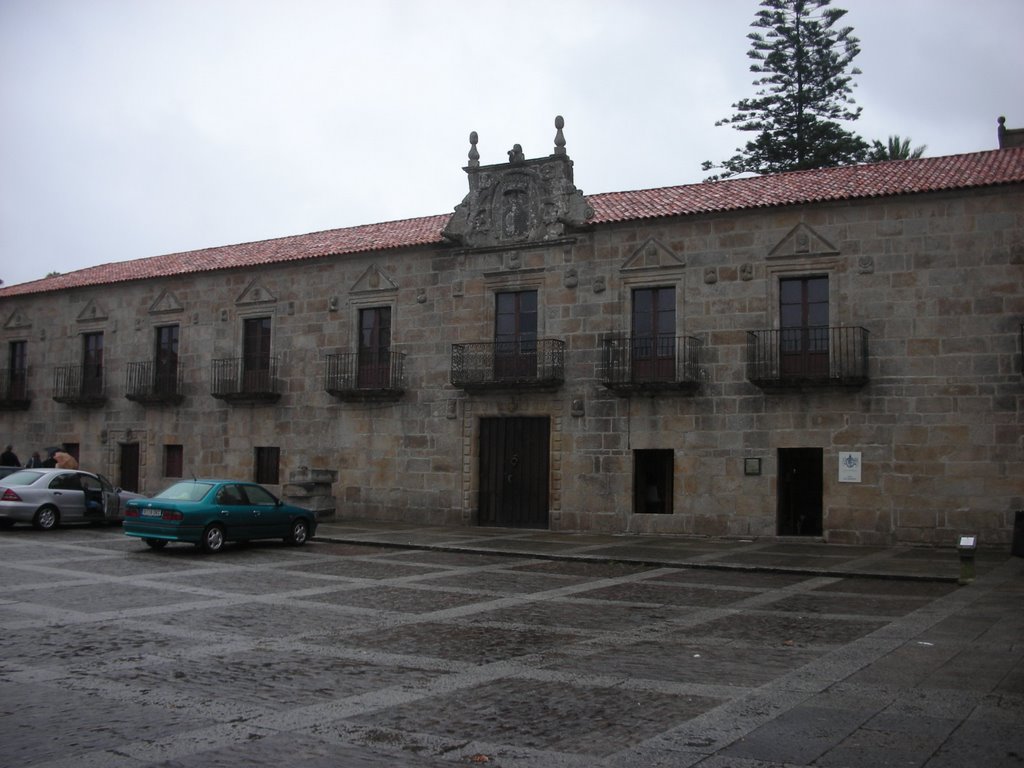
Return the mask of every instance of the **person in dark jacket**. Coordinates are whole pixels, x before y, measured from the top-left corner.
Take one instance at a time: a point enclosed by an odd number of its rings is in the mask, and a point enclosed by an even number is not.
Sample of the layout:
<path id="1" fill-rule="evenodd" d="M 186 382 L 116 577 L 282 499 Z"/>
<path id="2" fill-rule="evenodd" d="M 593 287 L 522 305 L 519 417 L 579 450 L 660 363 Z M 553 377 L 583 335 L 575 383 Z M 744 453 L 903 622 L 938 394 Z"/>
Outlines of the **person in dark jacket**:
<path id="1" fill-rule="evenodd" d="M 8 444 L 2 454 L 0 454 L 0 466 L 9 466 L 20 467 L 21 465 L 20 461 L 17 456 L 13 451 L 13 446 Z"/>
<path id="2" fill-rule="evenodd" d="M 42 460 L 38 451 L 33 451 L 32 455 L 28 461 L 25 465 L 26 468 L 39 468 L 43 466 Z"/>

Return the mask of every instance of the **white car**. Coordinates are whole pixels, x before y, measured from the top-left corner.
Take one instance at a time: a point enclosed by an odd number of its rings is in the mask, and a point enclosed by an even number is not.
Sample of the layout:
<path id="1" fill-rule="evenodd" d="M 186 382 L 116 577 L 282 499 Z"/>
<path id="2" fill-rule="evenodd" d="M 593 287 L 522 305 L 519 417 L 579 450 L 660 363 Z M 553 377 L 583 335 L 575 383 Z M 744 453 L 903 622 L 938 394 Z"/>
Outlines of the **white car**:
<path id="1" fill-rule="evenodd" d="M 80 470 L 31 468 L 20 470 L 0 479 L 0 527 L 10 527 L 18 522 L 30 523 L 39 530 L 48 530 L 66 522 L 95 522 L 114 523 L 123 520 L 124 505 L 129 499 L 146 497 L 114 487 L 103 475 Z"/>

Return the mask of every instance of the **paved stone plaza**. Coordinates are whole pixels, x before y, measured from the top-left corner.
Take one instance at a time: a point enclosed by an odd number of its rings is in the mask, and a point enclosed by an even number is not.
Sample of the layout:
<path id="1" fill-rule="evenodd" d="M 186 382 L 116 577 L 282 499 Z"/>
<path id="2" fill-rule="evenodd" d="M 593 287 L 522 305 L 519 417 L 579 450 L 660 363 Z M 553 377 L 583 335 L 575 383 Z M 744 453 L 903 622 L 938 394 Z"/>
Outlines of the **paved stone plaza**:
<path id="1" fill-rule="evenodd" d="M 1024 765 L 1024 560 L 1001 559 L 966 588 L 944 581 L 669 567 L 651 564 L 367 546 L 317 540 L 300 549 L 271 543 L 230 548 L 211 558 L 181 544 L 156 552 L 110 528 L 64 528 L 48 534 L 19 528 L 0 532 L 0 745 L 0 765 L 49 768 L 231 766 L 643 766 L 761 768 L 812 766 L 925 766 L 932 768 Z"/>

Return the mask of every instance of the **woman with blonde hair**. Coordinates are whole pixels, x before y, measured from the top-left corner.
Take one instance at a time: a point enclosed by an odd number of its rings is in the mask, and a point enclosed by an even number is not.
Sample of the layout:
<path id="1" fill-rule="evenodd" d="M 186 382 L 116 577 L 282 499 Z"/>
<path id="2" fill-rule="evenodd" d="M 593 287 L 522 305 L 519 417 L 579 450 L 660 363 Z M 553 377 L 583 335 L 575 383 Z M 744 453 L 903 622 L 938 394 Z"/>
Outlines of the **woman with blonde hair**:
<path id="1" fill-rule="evenodd" d="M 70 454 L 62 450 L 58 450 L 54 455 L 56 462 L 56 467 L 63 469 L 78 469 L 79 465 L 76 459 Z"/>

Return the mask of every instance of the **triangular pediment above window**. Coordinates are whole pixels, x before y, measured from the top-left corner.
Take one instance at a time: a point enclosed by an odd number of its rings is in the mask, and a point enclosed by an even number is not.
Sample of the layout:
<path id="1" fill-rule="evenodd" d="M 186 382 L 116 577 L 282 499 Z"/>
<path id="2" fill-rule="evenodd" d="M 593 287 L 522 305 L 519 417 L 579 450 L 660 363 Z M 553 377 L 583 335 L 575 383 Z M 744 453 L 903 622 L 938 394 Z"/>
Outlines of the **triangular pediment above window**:
<path id="1" fill-rule="evenodd" d="M 354 284 L 350 290 L 353 293 L 367 293 L 389 291 L 394 291 L 398 290 L 398 284 L 375 264 L 370 266 Z"/>
<path id="2" fill-rule="evenodd" d="M 684 267 L 686 262 L 677 256 L 668 248 L 653 238 L 648 238 L 620 267 L 621 271 L 651 270 Z"/>
<path id="3" fill-rule="evenodd" d="M 252 281 L 238 297 L 235 302 L 236 305 L 270 304 L 277 302 L 277 297 L 273 294 L 257 279 Z"/>
<path id="4" fill-rule="evenodd" d="M 76 320 L 83 322 L 105 320 L 108 318 L 108 312 L 95 299 L 90 300 L 79 314 Z"/>
<path id="5" fill-rule="evenodd" d="M 174 293 L 165 289 L 149 308 L 149 314 L 165 314 L 179 312 L 183 311 L 183 306 Z"/>
<path id="6" fill-rule="evenodd" d="M 805 223 L 799 223 L 768 253 L 769 258 L 788 257 L 796 256 L 800 257 L 829 256 L 837 255 L 839 251 L 836 247 L 817 231 Z"/>
<path id="7" fill-rule="evenodd" d="M 5 330 L 11 330 L 26 329 L 31 327 L 31 322 L 26 314 L 19 310 L 15 310 L 8 318 L 4 325 Z"/>

